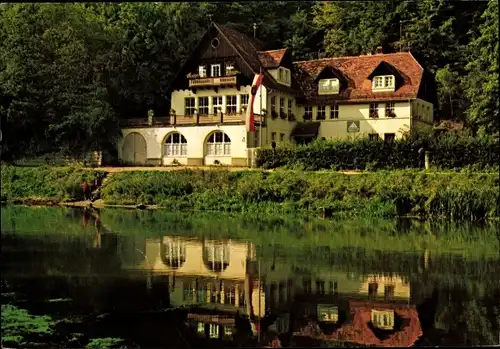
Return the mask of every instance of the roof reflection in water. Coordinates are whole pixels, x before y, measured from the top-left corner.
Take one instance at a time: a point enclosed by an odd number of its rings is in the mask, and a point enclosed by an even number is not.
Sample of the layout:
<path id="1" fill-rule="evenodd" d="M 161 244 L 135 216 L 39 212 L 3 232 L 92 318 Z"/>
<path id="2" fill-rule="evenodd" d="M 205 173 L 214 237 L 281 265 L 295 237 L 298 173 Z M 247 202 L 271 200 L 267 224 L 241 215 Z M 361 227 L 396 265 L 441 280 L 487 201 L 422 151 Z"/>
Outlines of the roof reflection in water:
<path id="1" fill-rule="evenodd" d="M 146 272 L 151 275 L 163 275 L 169 286 L 171 305 L 175 307 L 189 307 L 188 326 L 200 337 L 232 341 L 237 330 L 237 322 L 242 319 L 250 319 L 250 326 L 255 334 L 260 331 L 291 335 L 323 340 L 339 340 L 368 345 L 399 346 L 412 346 L 421 335 L 422 331 L 415 306 L 410 304 L 410 284 L 404 276 L 371 274 L 360 276 L 329 270 L 314 273 L 301 271 L 289 264 L 277 261 L 257 260 L 255 244 L 230 240 L 198 240 L 180 237 L 165 236 L 159 239 L 146 239 L 133 247 L 139 252 L 134 260 L 122 258 L 122 265 L 124 269 Z"/>

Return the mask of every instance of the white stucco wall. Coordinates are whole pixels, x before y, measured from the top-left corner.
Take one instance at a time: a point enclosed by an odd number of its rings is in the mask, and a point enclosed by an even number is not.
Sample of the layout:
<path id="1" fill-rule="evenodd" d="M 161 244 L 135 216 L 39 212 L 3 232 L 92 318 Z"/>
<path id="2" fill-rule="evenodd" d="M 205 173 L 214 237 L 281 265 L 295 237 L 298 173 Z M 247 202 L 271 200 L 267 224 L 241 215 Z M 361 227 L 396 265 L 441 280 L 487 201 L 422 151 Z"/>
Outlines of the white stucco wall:
<path id="1" fill-rule="evenodd" d="M 159 239 L 146 240 L 145 254 L 149 263 L 146 262 L 142 267 L 149 269 L 156 273 L 165 273 L 174 272 L 179 275 L 207 277 L 218 277 L 222 279 L 244 280 L 246 276 L 246 262 L 249 255 L 249 246 L 244 243 L 239 243 L 231 240 L 227 241 L 217 241 L 228 245 L 229 251 L 229 264 L 226 269 L 219 273 L 214 272 L 207 267 L 203 260 L 203 243 L 194 241 L 187 239 L 177 238 L 185 243 L 185 262 L 178 268 L 174 269 L 164 264 L 161 258 L 161 247 L 162 241 Z M 213 241 L 206 241 L 207 245 Z"/>
<path id="2" fill-rule="evenodd" d="M 383 139 L 385 133 L 394 133 L 397 138 L 402 138 L 403 131 L 407 131 L 411 128 L 410 121 L 411 110 L 409 102 L 396 102 L 394 108 L 396 117 L 386 117 L 385 112 L 385 103 L 379 103 L 378 119 L 369 118 L 369 104 L 347 104 L 339 105 L 339 115 L 338 119 L 330 119 L 330 106 L 325 106 L 325 120 L 321 120 L 321 124 L 318 136 L 319 138 L 323 137 L 327 139 L 364 137 L 369 134 L 378 133 L 379 137 Z M 352 133 L 347 132 L 347 123 L 350 119 L 359 121 L 360 131 Z M 301 121 L 304 113 L 304 106 L 299 106 L 297 109 Z M 316 120 L 318 106 L 313 106 L 313 120 Z"/>
<path id="3" fill-rule="evenodd" d="M 428 133 L 432 132 L 433 128 L 434 117 L 433 110 L 433 104 L 428 102 L 421 99 L 417 99 L 412 102 L 411 108 L 412 120 L 412 131 L 417 132 L 424 133 Z"/>
<path id="4" fill-rule="evenodd" d="M 262 142 L 263 146 L 268 145 L 272 142 L 272 133 L 275 132 L 276 134 L 276 142 L 281 144 L 280 138 L 280 134 L 284 133 L 285 137 L 283 143 L 291 141 L 290 136 L 294 128 L 298 121 L 288 121 L 288 119 L 280 119 L 279 114 L 280 98 L 284 98 L 285 113 L 289 114 L 288 113 L 288 101 L 292 99 L 292 112 L 298 119 L 296 102 L 294 97 L 288 94 L 278 91 L 276 91 L 269 94 L 268 99 L 268 106 L 269 106 L 267 115 L 266 122 L 267 127 L 263 129 L 263 133 Z M 278 113 L 278 117 L 275 119 L 272 118 L 271 101 L 271 97 L 276 97 L 276 107 L 275 111 Z"/>
<path id="5" fill-rule="evenodd" d="M 281 80 L 279 78 L 279 68 L 275 68 L 277 69 L 268 69 L 267 72 L 269 72 L 272 77 L 279 83 L 289 87 L 291 86 L 291 73 L 289 69 L 288 68 L 284 68 L 287 70 L 290 77 L 289 81 Z"/>
<path id="6" fill-rule="evenodd" d="M 205 159 L 205 165 L 212 165 L 216 159 L 222 164 L 231 165 L 231 158 L 247 158 L 247 142 L 246 144 L 247 131 L 245 125 L 212 125 L 208 126 L 181 126 L 130 128 L 122 129 L 123 136 L 118 145 L 119 156 L 121 156 L 123 141 L 129 133 L 136 132 L 140 134 L 145 138 L 147 147 L 147 159 L 162 159 L 162 164 L 167 165 L 171 164 L 174 158 L 182 164 L 187 164 L 187 158 L 203 158 L 206 153 L 206 141 L 208 136 L 215 131 L 222 131 L 228 135 L 231 141 L 231 155 L 227 156 L 207 156 Z M 172 132 L 179 132 L 186 138 L 187 144 L 187 156 L 164 157 L 164 148 L 163 144 L 167 135 Z"/>

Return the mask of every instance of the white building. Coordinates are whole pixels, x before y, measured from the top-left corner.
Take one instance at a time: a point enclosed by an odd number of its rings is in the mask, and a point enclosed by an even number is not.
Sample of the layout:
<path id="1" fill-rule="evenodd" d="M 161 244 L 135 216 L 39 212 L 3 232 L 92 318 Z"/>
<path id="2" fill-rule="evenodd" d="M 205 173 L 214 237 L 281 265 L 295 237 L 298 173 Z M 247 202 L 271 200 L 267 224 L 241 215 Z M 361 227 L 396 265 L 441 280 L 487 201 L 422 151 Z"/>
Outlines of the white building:
<path id="1" fill-rule="evenodd" d="M 206 33 L 193 53 L 185 63 L 170 86 L 171 111 L 169 117 L 153 117 L 123 120 L 123 138 L 118 145 L 119 157 L 127 163 L 162 165 L 178 164 L 191 165 L 205 165 L 222 164 L 236 166 L 249 166 L 256 147 L 268 145 L 274 142 L 306 142 L 318 137 L 327 139 L 357 137 L 383 138 L 387 141 L 402 137 L 405 132 L 432 130 L 433 110 L 424 76 L 424 70 L 409 52 L 333 58 L 293 62 L 287 49 L 264 51 L 256 41 L 227 27 L 214 24 Z M 261 71 L 264 75 L 262 87 L 255 90 L 254 100 L 252 94 L 252 86 Z M 255 132 L 250 132 L 250 104 L 253 100 Z"/>

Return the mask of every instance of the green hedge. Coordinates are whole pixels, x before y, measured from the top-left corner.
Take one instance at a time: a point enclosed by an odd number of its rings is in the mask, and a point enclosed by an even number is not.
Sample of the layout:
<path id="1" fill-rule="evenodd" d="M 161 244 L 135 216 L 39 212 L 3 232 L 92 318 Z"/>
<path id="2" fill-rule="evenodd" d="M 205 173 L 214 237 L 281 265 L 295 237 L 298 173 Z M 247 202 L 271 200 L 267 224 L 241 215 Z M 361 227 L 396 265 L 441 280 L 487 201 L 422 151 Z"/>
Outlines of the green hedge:
<path id="1" fill-rule="evenodd" d="M 472 165 L 477 169 L 483 169 L 493 166 L 497 166 L 500 162 L 500 145 L 499 140 L 493 137 L 474 137 L 451 134 L 445 134 L 434 137 L 415 137 L 407 139 L 397 140 L 393 144 L 388 144 L 381 141 L 371 141 L 366 138 L 351 140 L 323 141 L 319 140 L 305 146 L 290 146 L 278 147 L 274 152 L 271 148 L 258 149 L 256 158 L 257 166 L 267 168 L 275 168 L 283 166 L 301 166 L 307 170 L 328 169 L 349 170 L 422 168 L 424 154 L 418 152 L 422 148 L 431 151 L 431 162 L 433 166 L 443 169 L 452 169 L 461 168 Z"/>
<path id="2" fill-rule="evenodd" d="M 101 197 L 107 204 L 157 204 L 175 210 L 182 209 L 247 212 L 288 213 L 329 214 L 387 216 L 404 215 L 413 215 L 424 216 L 431 215 L 447 217 L 455 219 L 478 219 L 488 217 L 498 217 L 497 202 L 499 198 L 499 174 L 427 173 L 413 170 L 383 171 L 351 175 L 334 172 L 277 171 L 273 172 L 249 171 L 236 172 L 222 171 L 201 171 L 182 170 L 165 172 L 161 171 L 149 172 L 138 171 L 115 173 L 102 188 Z"/>
<path id="3" fill-rule="evenodd" d="M 2 183 L 1 192 L 1 201 L 52 201 L 57 202 L 77 200 L 83 200 L 83 195 L 81 185 L 84 179 L 91 182 L 96 178 L 97 174 L 102 172 L 73 167 L 52 167 L 48 166 L 32 167 L 1 166 L 1 179 Z"/>

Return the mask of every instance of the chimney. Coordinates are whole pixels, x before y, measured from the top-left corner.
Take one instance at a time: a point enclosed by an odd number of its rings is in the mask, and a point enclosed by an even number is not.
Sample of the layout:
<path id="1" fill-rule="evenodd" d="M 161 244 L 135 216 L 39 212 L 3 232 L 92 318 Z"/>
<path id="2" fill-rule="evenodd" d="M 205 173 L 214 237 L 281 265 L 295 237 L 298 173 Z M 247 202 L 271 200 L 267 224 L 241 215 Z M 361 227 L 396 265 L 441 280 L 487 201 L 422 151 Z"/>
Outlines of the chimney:
<path id="1" fill-rule="evenodd" d="M 383 47 L 381 46 L 377 46 L 376 50 L 376 54 L 381 54 L 385 53 L 383 51 Z"/>

